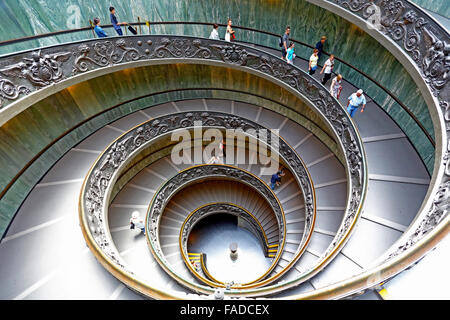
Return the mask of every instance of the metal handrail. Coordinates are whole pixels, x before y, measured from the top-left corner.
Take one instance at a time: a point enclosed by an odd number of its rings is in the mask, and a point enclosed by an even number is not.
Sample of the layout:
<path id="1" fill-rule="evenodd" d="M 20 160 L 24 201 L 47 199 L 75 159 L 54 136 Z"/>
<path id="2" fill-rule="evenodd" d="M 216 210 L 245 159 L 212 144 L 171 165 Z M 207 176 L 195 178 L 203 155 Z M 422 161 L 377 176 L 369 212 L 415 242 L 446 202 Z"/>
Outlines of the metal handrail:
<path id="1" fill-rule="evenodd" d="M 147 234 L 147 242 L 155 259 L 163 269 L 179 282 L 192 289 L 208 294 L 208 290 L 199 286 L 195 286 L 184 279 L 171 269 L 167 262 L 166 258 L 163 254 L 159 242 L 152 238 L 159 238 L 159 235 L 152 233 L 153 226 L 159 225 L 160 221 L 160 217 L 156 219 L 151 216 L 154 210 L 156 203 L 162 194 L 166 191 L 165 188 L 171 184 L 176 179 L 183 176 L 190 171 L 195 171 L 196 169 L 211 168 L 218 168 L 232 170 L 239 172 L 246 176 L 259 182 L 261 187 L 268 192 L 268 196 L 261 195 L 271 205 L 280 226 L 279 230 L 281 245 L 278 249 L 277 255 L 273 260 L 271 265 L 265 273 L 257 279 L 251 282 L 232 287 L 238 289 L 249 286 L 254 283 L 258 283 L 270 274 L 273 269 L 277 266 L 283 252 L 286 241 L 286 222 L 283 208 L 279 200 L 269 185 L 256 175 L 241 168 L 227 164 L 201 164 L 189 167 L 180 171 L 161 185 L 155 193 L 148 207 L 146 215 L 146 229 L 150 230 Z M 214 179 L 216 176 L 211 175 L 199 176 L 197 172 L 194 179 L 188 179 L 180 185 L 179 183 L 173 191 L 169 186 L 170 193 L 169 196 L 172 196 L 188 185 L 201 179 Z M 227 287 L 220 282 L 216 283 L 211 282 L 203 278 L 202 281 L 213 287 Z M 258 192 L 257 185 L 243 180 L 241 182 L 254 189 Z M 164 199 L 160 208 L 162 213 L 165 209 L 168 199 Z M 277 216 L 275 208 L 279 210 L 280 216 Z M 228 179 L 235 180 L 235 177 L 230 176 Z M 217 177 L 223 176 L 221 172 Z M 179 244 L 182 245 L 180 237 Z"/>
<path id="2" fill-rule="evenodd" d="M 363 71 L 335 55 L 335 59 L 363 76 L 372 82 L 378 87 L 380 88 L 396 102 L 414 121 L 425 135 L 433 147 L 435 147 L 435 142 L 433 138 L 421 122 L 408 107 L 395 96 L 393 92 L 388 89 L 376 80 Z M 49 37 L 60 35 L 92 30 L 92 27 L 83 27 L 83 28 L 63 30 L 54 32 L 31 36 L 1 41 L 0 42 L 0 47 L 2 46 Z M 186 25 L 200 25 L 211 26 L 215 23 L 205 22 L 177 21 L 160 21 L 158 22 L 148 22 L 152 25 L 175 25 L 179 24 Z M 232 28 L 259 33 L 275 37 L 280 37 L 280 35 L 272 32 L 257 29 L 243 26 L 234 26 Z M 314 50 L 315 47 L 296 39 L 290 38 L 291 41 Z M 146 22 L 133 22 L 127 25 L 138 26 L 146 25 Z M 112 23 L 107 25 L 103 25 L 104 28 L 113 28 Z M 216 24 L 221 27 L 226 27 L 227 24 Z M 323 54 L 330 56 L 330 53 L 324 51 Z"/>
<path id="3" fill-rule="evenodd" d="M 265 251 L 265 255 L 267 255 L 269 249 L 269 245 L 267 237 L 264 229 L 258 219 L 250 212 L 244 208 L 236 204 L 227 202 L 214 202 L 205 204 L 195 209 L 187 216 L 182 225 L 180 229 L 179 240 L 181 255 L 187 268 L 200 280 L 202 281 L 205 279 L 200 275 L 196 271 L 189 262 L 187 251 L 187 246 L 186 242 L 189 235 L 196 223 L 197 223 L 205 217 L 200 218 L 196 220 L 194 224 L 190 225 L 190 230 L 186 230 L 188 231 L 184 240 L 183 239 L 183 234 L 186 228 L 186 225 L 192 218 L 195 214 L 204 208 L 211 207 L 215 205 L 224 205 L 238 209 L 240 213 L 243 213 L 251 219 L 255 221 L 261 231 L 262 237 L 261 241 Z M 216 285 L 225 285 L 225 283 L 216 279 L 209 275 L 208 271 L 203 270 L 207 277 Z M 213 211 L 211 212 L 216 213 L 221 211 Z"/>
<path id="4" fill-rule="evenodd" d="M 159 58 L 180 57 L 185 56 L 184 61 L 193 57 L 205 59 L 209 59 L 214 63 L 224 63 L 238 69 L 243 68 L 248 68 L 272 77 L 274 81 L 291 88 L 293 92 L 304 98 L 320 113 L 331 128 L 339 143 L 339 147 L 346 155 L 347 176 L 350 180 L 347 190 L 346 218 L 341 225 L 333 243 L 328 248 L 321 260 L 320 264 L 324 266 L 331 262 L 330 258 L 336 255 L 347 240 L 360 215 L 367 190 L 367 165 L 362 142 L 357 129 L 341 104 L 326 91 L 322 90 L 316 79 L 312 78 L 297 67 L 287 64 L 271 54 L 260 50 L 239 44 L 229 44 L 222 41 L 212 40 L 202 40 L 192 37 L 186 37 L 145 36 L 134 38 L 138 48 L 145 43 L 153 46 L 154 53 L 161 49 L 165 54 L 156 55 Z M 101 231 L 106 226 L 92 215 L 91 209 L 99 206 L 103 209 L 105 205 L 102 199 L 93 198 L 83 205 L 86 196 L 89 192 L 90 185 L 95 188 L 97 180 L 105 176 L 107 187 L 105 192 L 109 192 L 116 179 L 116 175 L 111 176 L 106 167 L 102 166 L 102 171 L 93 181 L 88 178 L 93 172 L 94 167 L 90 169 L 84 183 L 80 198 L 80 218 L 84 227 L 89 231 L 93 227 Z M 120 264 L 118 253 L 114 251 L 108 251 L 108 256 L 102 255 L 101 259 L 107 269 L 115 275 L 124 276 L 126 271 L 122 272 L 120 268 L 127 268 Z M 256 295 L 268 293 L 267 289 L 253 289 L 252 292 L 230 292 L 231 295 L 250 294 Z M 175 39 L 183 39 L 185 51 L 173 51 L 175 45 L 180 43 Z M 123 142 L 139 136 L 138 128 L 134 128 Z M 316 269 L 307 273 L 300 281 L 306 280 L 321 271 Z M 88 232 L 83 234 L 88 242 L 96 242 L 94 235 Z M 130 43 L 130 48 L 125 50 L 145 50 L 148 55 L 150 50 L 143 48 L 135 49 L 134 43 Z M 139 148 L 141 141 L 138 146 L 131 143 L 129 152 L 135 152 L 135 147 Z M 109 241 L 102 232 L 98 241 Z M 163 122 L 157 121 L 157 128 L 167 126 Z M 156 235 L 155 230 L 150 227 L 149 234 Z M 85 213 L 85 208 L 89 208 L 89 220 Z M 94 43 L 99 44 L 108 40 L 102 39 Z M 283 65 L 282 73 L 277 71 Z M 81 48 L 89 48 L 87 43 Z M 103 153 L 102 157 L 107 157 L 108 153 Z M 312 199 L 306 199 L 306 203 L 310 203 Z M 138 55 L 136 59 L 146 56 Z M 191 122 L 196 119 L 189 117 Z M 200 50 L 206 50 L 206 55 Z M 103 196 L 109 197 L 109 193 L 105 194 Z M 174 121 L 170 120 L 171 127 Z M 113 166 L 117 169 L 117 163 Z M 98 157 L 97 162 L 102 160 Z"/>

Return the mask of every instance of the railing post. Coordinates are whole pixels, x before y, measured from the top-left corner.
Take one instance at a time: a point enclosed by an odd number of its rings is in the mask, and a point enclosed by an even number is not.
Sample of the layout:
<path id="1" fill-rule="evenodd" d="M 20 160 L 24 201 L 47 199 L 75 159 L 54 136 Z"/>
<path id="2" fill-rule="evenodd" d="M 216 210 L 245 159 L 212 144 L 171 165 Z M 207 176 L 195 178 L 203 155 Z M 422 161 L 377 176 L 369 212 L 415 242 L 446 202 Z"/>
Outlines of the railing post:
<path id="1" fill-rule="evenodd" d="M 140 22 L 140 17 L 138 16 L 139 30 L 139 34 L 142 35 L 142 30 Z"/>

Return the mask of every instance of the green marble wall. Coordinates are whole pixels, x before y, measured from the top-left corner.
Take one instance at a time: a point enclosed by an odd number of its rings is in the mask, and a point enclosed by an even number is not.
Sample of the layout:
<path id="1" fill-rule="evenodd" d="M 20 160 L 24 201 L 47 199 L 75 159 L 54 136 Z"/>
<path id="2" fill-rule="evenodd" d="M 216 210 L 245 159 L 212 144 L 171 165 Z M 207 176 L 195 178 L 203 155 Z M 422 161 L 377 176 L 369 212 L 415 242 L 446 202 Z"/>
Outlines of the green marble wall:
<path id="1" fill-rule="evenodd" d="M 253 103 L 278 112 L 296 121 L 312 132 L 333 150 L 337 152 L 336 144 L 322 128 L 326 128 L 322 120 L 301 101 L 285 90 L 261 78 L 235 70 L 204 65 L 186 65 L 174 64 L 130 69 L 103 76 L 72 86 L 37 103 L 12 119 L 0 128 L 0 190 L 4 189 L 11 179 L 37 154 L 56 139 L 61 138 L 38 158 L 21 176 L 0 201 L 0 239 L 15 213 L 27 195 L 44 174 L 62 155 L 79 142 L 93 132 L 125 115 L 150 106 L 176 100 L 199 98 L 232 99 Z M 220 88 L 243 91 L 249 94 L 219 90 L 202 90 L 198 88 Z M 154 93 L 189 88 L 193 89 L 152 95 Z M 90 117 L 90 121 L 73 130 L 71 129 Z M 286 108 L 279 104 L 288 105 L 293 109 Z M 268 101 L 264 97 L 275 101 Z"/>
<path id="2" fill-rule="evenodd" d="M 359 28 L 336 15 L 303 0 L 135 0 L 128 1 L 114 0 L 107 1 L 97 0 L 4 0 L 0 3 L 0 36 L 5 39 L 14 38 L 60 30 L 88 26 L 88 20 L 98 16 L 105 24 L 109 24 L 109 5 L 115 5 L 119 21 L 136 21 L 139 15 L 142 21 L 193 21 L 226 23 L 227 18 L 232 17 L 234 25 L 240 25 L 281 34 L 288 23 L 292 27 L 292 38 L 314 45 L 323 34 L 329 37 L 324 49 L 334 54 L 364 71 L 394 93 L 419 119 L 430 134 L 434 136 L 433 126 L 426 104 L 413 80 L 403 66 L 385 49 Z M 420 129 L 393 99 L 371 82 L 342 64 L 336 63 L 335 71 L 343 74 L 344 78 L 361 88 L 390 114 L 412 141 L 431 173 L 434 162 L 434 149 Z M 90 31 L 82 32 L 18 44 L 0 48 L 0 54 L 45 45 L 94 37 Z M 205 26 L 162 26 L 154 25 L 150 31 L 154 34 L 177 34 L 196 35 L 205 37 L 209 36 L 210 28 Z M 251 32 L 237 31 L 237 39 L 245 41 L 249 41 L 277 48 L 278 39 Z M 311 50 L 297 46 L 296 51 L 297 55 L 306 58 L 311 54 Z M 448 0 L 433 1 L 433 6 L 445 8 Z M 112 29 L 107 29 L 108 35 L 116 35 Z M 219 33 L 223 37 L 225 29 L 220 27 Z M 431 1 L 415 0 L 430 5 Z M 148 33 L 147 27 L 143 27 L 143 33 Z"/>
<path id="3" fill-rule="evenodd" d="M 411 0 L 411 1 L 420 6 L 433 12 L 441 15 L 449 19 L 450 19 L 450 4 L 449 0 Z"/>

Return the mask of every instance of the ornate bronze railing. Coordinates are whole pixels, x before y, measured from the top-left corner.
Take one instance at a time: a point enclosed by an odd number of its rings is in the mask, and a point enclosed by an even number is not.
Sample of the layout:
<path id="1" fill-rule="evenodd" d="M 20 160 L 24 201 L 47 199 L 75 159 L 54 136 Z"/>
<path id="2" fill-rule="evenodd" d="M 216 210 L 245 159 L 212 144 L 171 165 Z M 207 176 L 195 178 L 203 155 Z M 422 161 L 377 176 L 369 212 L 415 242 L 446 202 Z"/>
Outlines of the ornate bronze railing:
<path id="1" fill-rule="evenodd" d="M 404 0 L 388 1 L 310 0 L 309 1 L 330 9 L 366 30 L 390 50 L 394 52 L 419 85 L 426 100 L 434 121 L 436 136 L 436 164 L 427 198 L 412 226 L 388 253 L 387 260 L 378 266 L 352 279 L 318 290 L 313 293 L 295 296 L 295 298 L 328 298 L 338 297 L 370 287 L 394 275 L 419 259 L 441 239 L 448 233 L 449 229 L 450 151 L 449 131 L 450 114 L 448 77 L 449 35 L 442 27 L 418 8 L 409 2 Z M 3 87 L 7 89 L 5 95 L 15 101 L 11 106 L 26 105 L 24 97 L 32 95 L 32 91 L 28 87 L 32 81 L 50 81 L 55 91 L 70 75 L 64 72 L 61 77 L 59 69 L 64 69 L 66 64 L 73 57 L 67 57 L 62 50 L 60 55 L 52 55 L 53 48 L 41 49 L 51 55 L 35 54 L 33 62 L 29 64 L 30 52 L 22 53 L 15 58 L 8 57 L 14 68 L 7 68 L 6 72 L 13 74 L 0 80 Z M 274 64 L 270 55 L 259 52 L 259 60 L 270 63 L 266 70 L 255 68 L 254 64 L 247 65 L 248 58 L 241 59 L 239 53 L 234 52 L 235 60 L 230 59 L 232 55 L 215 60 L 234 66 L 252 69 L 266 74 L 289 86 L 309 101 L 318 104 L 316 109 L 330 118 L 328 122 L 332 127 L 337 136 L 350 134 L 350 141 L 357 141 L 352 148 L 358 150 L 360 139 L 349 118 L 339 113 L 333 118 L 333 113 L 328 113 L 319 105 L 330 106 L 334 113 L 333 103 L 327 101 L 327 95 L 314 80 L 310 79 L 300 71 L 293 76 L 293 83 L 288 83 L 286 76 L 296 69 L 277 62 L 280 68 L 273 69 Z M 347 151 L 346 146 L 352 146 L 348 138 L 341 145 L 345 151 L 348 164 L 353 162 L 351 173 L 359 172 L 359 177 L 367 176 L 367 171 L 363 154 L 356 151 Z M 93 64 L 97 63 L 97 69 L 110 66 L 116 66 L 125 61 L 119 61 L 120 56 L 112 53 L 116 51 L 124 53 L 129 49 L 118 47 L 110 48 L 111 55 L 97 55 L 98 61 L 92 60 Z M 367 184 L 360 179 L 356 192 L 351 192 L 351 198 L 356 199 L 350 209 L 355 219 L 360 211 L 360 203 L 364 197 Z M 102 236 L 85 234 L 89 245 L 97 254 L 106 260 L 110 258 L 100 252 Z M 373 4 L 380 8 L 380 29 L 370 27 L 371 14 L 368 7 Z M 354 222 L 351 218 L 342 227 L 345 233 L 353 227 Z M 239 48 L 258 55 L 258 51 L 239 45 L 234 45 L 234 49 Z M 92 59 L 93 55 L 88 43 L 84 56 Z M 187 57 L 182 51 L 181 56 L 172 55 L 167 57 L 180 60 Z M 175 297 L 165 293 L 154 292 L 155 297 Z M 343 244 L 348 236 L 340 234 L 339 247 Z M 129 53 L 125 59 L 128 64 L 142 59 L 129 59 Z M 136 281 L 132 285 L 138 285 L 140 289 L 145 290 L 145 285 Z M 122 274 L 109 263 L 108 270 Z M 132 48 L 142 47 L 143 41 L 140 45 L 132 40 Z M 300 83 L 301 88 L 297 88 L 296 79 L 306 79 Z M 103 196 L 103 186 L 100 182 L 99 197 Z M 4 119 L 9 119 L 14 113 L 7 113 Z M 73 55 L 80 57 L 76 50 L 72 50 Z M 263 55 L 267 55 L 269 60 L 263 59 Z M 338 126 L 332 124 L 338 119 Z M 104 244 L 103 249 L 108 250 L 108 246 Z M 99 239 L 99 245 L 93 243 Z M 200 45 L 205 40 L 198 40 Z M 49 87 L 46 83 L 41 87 Z M 23 71 L 18 75 L 17 70 Z M 99 231 L 94 228 L 91 232 Z M 106 58 L 107 63 L 102 65 Z M 312 88 L 307 90 L 309 84 Z M 138 39 L 143 37 L 132 37 Z"/>
<path id="2" fill-rule="evenodd" d="M 180 114 L 173 114 L 155 119 L 154 120 L 158 127 L 164 128 L 163 132 L 167 134 L 174 130 L 182 128 L 192 130 L 195 123 L 201 123 L 210 128 L 235 129 L 245 135 L 236 137 L 245 141 L 246 136 L 264 140 L 259 142 L 265 145 L 268 143 L 272 153 L 278 154 L 281 158 L 280 164 L 289 168 L 302 191 L 303 200 L 306 204 L 305 215 L 305 223 L 303 235 L 297 250 L 293 256 L 290 263 L 279 272 L 266 279 L 263 283 L 266 284 L 275 280 L 284 274 L 291 268 L 304 252 L 311 238 L 316 215 L 315 202 L 315 195 L 312 181 L 304 163 L 293 148 L 281 137 L 269 135 L 265 136 L 268 129 L 250 120 L 237 116 L 216 112 L 193 111 Z M 184 284 L 188 282 L 183 279 Z M 259 284 L 252 285 L 253 288 Z"/>
<path id="3" fill-rule="evenodd" d="M 340 58 L 335 55 L 335 59 L 347 67 L 353 72 L 355 72 L 364 79 L 369 80 L 375 87 L 379 88 L 385 93 L 387 97 L 393 100 L 413 121 L 424 135 L 430 144 L 434 147 L 435 145 L 434 139 L 430 133 L 412 111 L 391 91 L 369 75 L 348 62 Z M 93 28 L 91 27 L 84 28 L 65 30 L 15 39 L 6 40 L 0 42 L 0 47 L 6 47 L 12 44 L 30 41 L 45 38 L 53 38 L 60 35 L 83 33 L 87 35 L 80 38 L 91 38 L 90 33 L 85 33 Z M 148 23 L 153 26 L 160 25 L 164 26 L 179 25 L 207 26 L 211 28 L 214 23 L 208 22 L 174 21 L 157 21 Z M 277 42 L 280 35 L 275 33 L 243 26 L 233 26 L 234 29 L 270 37 L 274 44 Z M 13 99 L 16 95 L 20 94 L 20 90 L 16 90 L 14 94 L 9 93 L 13 89 L 7 79 L 4 83 L 6 89 L 4 94 L 0 95 L 5 99 Z M 289 40 L 299 45 L 297 51 L 301 50 L 309 53 L 315 47 L 311 45 L 292 38 Z M 147 22 L 134 22 L 129 25 L 142 26 Z M 112 25 L 104 25 L 103 28 L 112 28 Z M 226 24 L 217 24 L 222 27 L 226 27 Z M 329 56 L 331 53 L 324 52 L 323 54 Z M 258 44 L 262 47 L 266 46 L 262 44 Z M 0 100 L 0 108 L 3 106 Z M 25 88 L 19 88 L 17 89 L 25 90 Z M 244 40 L 240 43 L 246 43 Z M 78 36 L 76 40 L 80 40 Z"/>
<path id="4" fill-rule="evenodd" d="M 184 221 L 180 229 L 179 242 L 181 254 L 186 266 L 198 279 L 203 280 L 203 276 L 199 274 L 197 270 L 192 265 L 189 259 L 187 244 L 190 233 L 198 222 L 208 216 L 216 214 L 230 214 L 244 220 L 248 225 L 247 229 L 258 238 L 264 251 L 264 255 L 268 257 L 270 247 L 274 247 L 278 248 L 278 243 L 269 247 L 269 243 L 264 229 L 258 219 L 250 212 L 241 206 L 232 203 L 220 202 L 218 203 L 207 203 L 192 211 Z M 225 283 L 218 280 L 211 276 L 206 266 L 206 254 L 201 252 L 201 268 L 208 280 L 221 285 L 226 285 Z"/>
<path id="5" fill-rule="evenodd" d="M 450 33 L 414 3 L 406 0 L 363 0 L 359 1 L 345 0 L 306 0 L 334 12 L 365 30 L 399 58 L 399 60 L 417 83 L 427 103 L 434 125 L 436 137 L 435 166 L 429 189 L 418 215 L 408 229 L 393 246 L 368 269 L 355 277 L 322 288 L 311 294 L 302 294 L 291 297 L 296 299 L 313 298 L 340 298 L 374 286 L 391 278 L 420 259 L 450 232 L 450 76 Z"/>
<path id="6" fill-rule="evenodd" d="M 309 174 L 304 163 L 294 150 L 282 138 L 272 139 L 272 136 L 263 137 L 260 133 L 267 129 L 256 123 L 241 117 L 215 112 L 192 111 L 178 114 L 172 114 L 160 117 L 147 122 L 133 129 L 131 134 L 125 134 L 125 137 L 118 138 L 114 144 L 110 153 L 114 154 L 118 149 L 122 151 L 118 154 L 122 160 L 126 158 L 126 154 L 134 153 L 133 149 L 129 150 L 122 145 L 122 143 L 132 148 L 140 147 L 142 150 L 144 141 L 148 146 L 150 138 L 163 134 L 167 135 L 181 128 L 189 130 L 193 129 L 196 124 L 200 122 L 204 128 L 208 128 L 235 129 L 249 136 L 253 136 L 257 139 L 268 139 L 262 144 L 269 144 L 271 152 L 279 155 L 283 164 L 287 166 L 292 172 L 295 179 L 302 190 L 305 206 L 305 223 L 303 236 L 296 253 L 293 258 L 290 264 L 280 272 L 265 280 L 265 283 L 273 281 L 284 274 L 301 256 L 310 240 L 312 233 L 316 214 L 315 205 L 315 197 L 313 185 Z M 183 284 L 189 286 L 190 283 L 174 274 L 174 279 L 180 279 Z M 276 259 L 280 257 L 281 251 L 278 251 Z M 134 145 L 130 141 L 137 141 Z M 279 231 L 283 228 L 279 226 Z M 105 211 L 104 216 L 108 215 Z"/>
<path id="7" fill-rule="evenodd" d="M 266 183 L 256 176 L 249 172 L 234 166 L 217 164 L 206 165 L 198 165 L 181 171 L 166 181 L 156 192 L 149 206 L 146 219 L 147 229 L 147 237 L 150 247 L 155 258 L 164 270 L 165 270 L 183 285 L 200 292 L 207 293 L 212 292 L 209 288 L 206 290 L 199 286 L 195 287 L 195 284 L 191 283 L 184 279 L 174 270 L 166 259 L 159 241 L 159 226 L 164 210 L 166 206 L 174 195 L 187 186 L 194 184 L 199 181 L 214 180 L 233 180 L 244 184 L 250 187 L 259 193 L 267 202 L 272 209 L 277 221 L 279 233 L 279 247 L 275 258 L 266 273 L 251 283 L 258 282 L 267 276 L 276 267 L 284 248 L 286 233 L 286 227 L 284 213 L 282 207 L 274 193 Z M 212 287 L 225 287 L 226 285 L 220 282 L 215 283 L 197 274 L 201 281 Z M 180 245 L 187 241 L 187 234 L 183 233 L 180 240 Z M 181 253 L 187 252 L 186 248 L 180 248 Z M 237 284 L 232 288 L 239 288 L 242 286 Z M 243 287 L 248 284 L 242 284 Z M 184 259 L 186 262 L 186 255 Z"/>
<path id="8" fill-rule="evenodd" d="M 69 73 L 53 81 L 53 91 L 59 85 L 63 86 L 65 77 L 69 77 L 86 80 L 86 76 L 93 77 L 101 71 L 107 73 L 109 68 L 115 70 L 153 63 L 202 63 L 227 66 L 260 75 L 284 87 L 304 100 L 320 115 L 330 127 L 342 152 L 345 156 L 348 181 L 348 199 L 343 221 L 326 254 L 320 260 L 319 266 L 324 267 L 340 250 L 348 238 L 360 214 L 367 187 L 367 166 L 360 136 L 345 110 L 327 91 L 322 89 L 320 83 L 298 68 L 260 50 L 242 45 L 188 37 L 145 36 L 147 37 L 118 38 L 113 41 L 105 39 L 69 45 L 65 50 L 72 50 L 72 55 L 64 55 L 68 59 L 61 64 L 55 63 L 55 74 Z M 163 124 L 158 120 L 151 122 L 145 127 L 138 128 L 122 137 L 107 149 L 96 163 L 94 171 L 90 171 L 82 192 L 80 213 L 87 240 L 100 248 L 108 248 L 109 240 L 103 231 L 102 221 L 97 218 L 100 209 L 105 210 L 109 190 L 123 161 L 142 144 L 168 129 L 169 125 L 177 116 L 173 117 Z M 49 51 L 38 54 L 54 61 L 65 52 L 56 48 L 44 49 Z M 117 254 L 110 252 L 105 262 L 111 270 L 111 261 L 121 267 Z M 320 268 L 315 268 L 297 281 L 303 281 L 320 271 Z M 312 198 L 307 197 L 305 201 L 307 212 L 311 211 Z M 229 118 L 230 124 L 239 125 L 233 118 Z M 95 235 L 87 234 L 102 226 Z M 312 221 L 306 220 L 306 224 L 311 225 Z M 231 290 L 230 294 L 241 294 Z M 192 120 L 188 118 L 182 121 Z M 208 117 L 208 113 L 203 114 Z"/>

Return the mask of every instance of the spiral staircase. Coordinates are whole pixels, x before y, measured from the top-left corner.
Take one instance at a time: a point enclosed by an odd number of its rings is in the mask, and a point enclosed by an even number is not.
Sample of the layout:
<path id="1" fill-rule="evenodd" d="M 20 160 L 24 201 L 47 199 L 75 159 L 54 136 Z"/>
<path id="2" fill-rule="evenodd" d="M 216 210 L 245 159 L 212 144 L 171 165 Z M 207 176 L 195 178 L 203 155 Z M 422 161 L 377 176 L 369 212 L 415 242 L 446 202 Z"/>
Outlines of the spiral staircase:
<path id="1" fill-rule="evenodd" d="M 108 40 L 87 41 L 42 49 L 41 60 L 48 55 L 64 80 L 28 88 L 16 81 L 17 97 L 5 100 L 3 124 L 23 110 L 64 89 L 75 92 L 78 85 L 102 75 L 161 64 L 198 64 L 253 74 L 277 85 L 305 102 L 307 112 L 296 111 L 268 98 L 244 99 L 242 92 L 227 91 L 220 99 L 206 94 L 219 88 L 188 88 L 194 97 L 183 96 L 181 88 L 161 103 L 149 103 L 110 117 L 108 124 L 95 127 L 95 117 L 88 118 L 84 124 L 92 126 L 89 134 L 78 138 L 48 170 L 41 169 L 41 177 L 21 204 L 0 244 L 0 299 L 240 299 L 356 298 L 359 294 L 372 299 L 379 298 L 371 290 L 415 262 L 448 232 L 448 139 L 446 130 L 436 130 L 436 165 L 431 177 L 410 139 L 388 113 L 371 99 L 364 112 L 351 119 L 345 111 L 346 98 L 358 88 L 344 80 L 340 101 L 332 98 L 319 81 L 320 75 L 310 76 L 305 73 L 307 61 L 297 58 L 293 67 L 281 61 L 277 50 L 254 44 L 233 43 L 182 36 L 117 37 L 111 49 Z M 183 129 L 192 133 L 197 129 L 196 121 L 202 121 L 203 129 L 277 129 L 277 144 L 247 132 L 245 137 L 274 147 L 267 156 L 243 143 L 247 159 L 278 159 L 286 174 L 274 191 L 270 187 L 270 174 L 261 174 L 267 165 L 262 162 L 239 162 L 236 157 L 224 164 L 195 163 L 191 157 L 175 164 L 170 154 L 175 144 L 170 135 Z M 253 264 L 242 265 L 236 271 L 250 276 L 223 280 L 215 261 L 230 253 L 211 249 L 216 245 L 205 240 L 205 234 L 226 232 L 220 224 L 204 225 L 206 232 L 199 232 L 197 226 L 209 216 L 235 215 L 241 237 L 245 234 L 258 245 L 240 248 L 238 260 L 258 252 Z M 438 88 L 429 81 L 421 87 L 441 126 L 448 129 L 448 83 Z M 311 1 L 329 8 L 333 7 L 345 17 L 359 21 L 365 17 L 364 12 L 332 1 Z M 138 211 L 145 218 L 146 234 L 129 228 L 131 211 Z M 0 58 L 11 64 L 30 54 L 23 52 Z M 109 54 L 109 63 L 97 60 L 103 47 Z M 204 152 L 206 145 L 201 142 L 192 151 Z M 375 36 L 381 43 L 388 42 L 381 33 Z M 443 42 L 449 34 L 442 31 Z M 99 88 L 99 96 L 108 95 Z"/>

